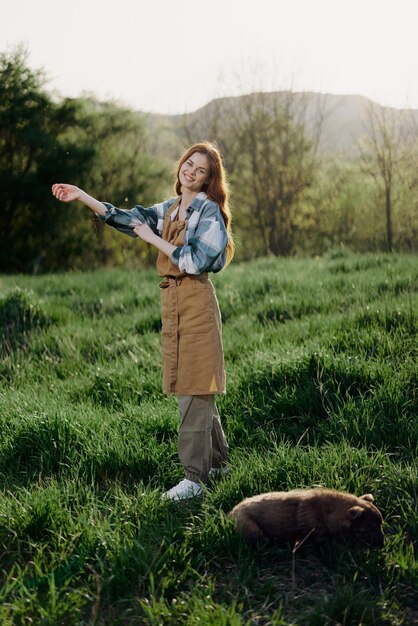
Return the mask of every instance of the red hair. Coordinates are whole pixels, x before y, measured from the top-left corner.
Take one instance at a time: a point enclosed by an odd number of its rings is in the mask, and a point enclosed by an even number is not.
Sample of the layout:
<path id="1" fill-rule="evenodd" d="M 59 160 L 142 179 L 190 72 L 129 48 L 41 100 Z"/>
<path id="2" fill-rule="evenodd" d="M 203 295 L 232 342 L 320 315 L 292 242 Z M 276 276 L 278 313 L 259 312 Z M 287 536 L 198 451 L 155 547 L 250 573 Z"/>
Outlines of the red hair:
<path id="1" fill-rule="evenodd" d="M 177 195 L 181 195 L 182 188 L 179 178 L 180 169 L 184 162 L 190 158 L 195 153 L 200 153 L 207 157 L 209 165 L 209 175 L 208 182 L 203 185 L 202 189 L 207 195 L 209 199 L 215 201 L 219 206 L 225 225 L 228 237 L 228 241 L 226 249 L 226 264 L 229 264 L 233 257 L 235 248 L 231 225 L 232 216 L 229 204 L 229 187 L 220 152 L 216 146 L 208 142 L 195 143 L 187 149 L 180 159 L 177 167 L 175 189 Z"/>

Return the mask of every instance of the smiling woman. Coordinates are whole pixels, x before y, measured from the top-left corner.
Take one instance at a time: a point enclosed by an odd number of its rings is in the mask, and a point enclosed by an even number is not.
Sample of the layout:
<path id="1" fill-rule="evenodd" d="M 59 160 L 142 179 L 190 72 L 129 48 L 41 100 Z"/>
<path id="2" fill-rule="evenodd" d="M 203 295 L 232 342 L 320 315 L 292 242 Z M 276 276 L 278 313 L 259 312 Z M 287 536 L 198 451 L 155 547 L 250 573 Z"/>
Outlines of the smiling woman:
<path id="1" fill-rule="evenodd" d="M 163 392 L 178 396 L 181 421 L 178 440 L 179 458 L 185 470 L 185 479 L 164 494 L 169 499 L 178 500 L 202 494 L 202 487 L 212 475 L 227 470 L 228 448 L 215 401 L 216 394 L 225 393 L 225 377 L 221 330 L 221 318 L 215 292 L 207 273 L 220 271 L 231 261 L 234 251 L 226 177 L 219 150 L 209 142 L 192 145 L 181 157 L 177 169 L 175 189 L 177 196 L 148 208 L 137 205 L 132 210 L 121 210 L 108 203 L 100 202 L 71 184 L 53 184 L 52 191 L 55 197 L 64 202 L 79 200 L 94 212 L 101 220 L 125 234 L 145 240 L 158 249 L 157 269 L 163 279 L 161 284 L 163 363 Z"/>
<path id="2" fill-rule="evenodd" d="M 181 166 L 179 172 L 179 181 L 183 189 L 188 189 L 193 192 L 193 191 L 197 190 L 197 192 L 208 182 L 209 168 L 208 158 L 203 154 L 195 151 Z"/>

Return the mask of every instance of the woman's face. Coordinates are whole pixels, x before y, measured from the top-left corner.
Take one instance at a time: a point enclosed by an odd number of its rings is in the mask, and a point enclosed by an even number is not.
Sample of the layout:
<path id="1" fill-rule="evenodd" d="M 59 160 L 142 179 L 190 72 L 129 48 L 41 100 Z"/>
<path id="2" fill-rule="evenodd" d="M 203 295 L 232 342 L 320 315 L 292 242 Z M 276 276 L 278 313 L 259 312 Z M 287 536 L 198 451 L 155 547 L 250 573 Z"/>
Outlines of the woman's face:
<path id="1" fill-rule="evenodd" d="M 209 163 L 206 155 L 195 151 L 181 166 L 179 172 L 179 180 L 182 187 L 194 192 L 199 192 L 204 184 L 209 180 Z"/>

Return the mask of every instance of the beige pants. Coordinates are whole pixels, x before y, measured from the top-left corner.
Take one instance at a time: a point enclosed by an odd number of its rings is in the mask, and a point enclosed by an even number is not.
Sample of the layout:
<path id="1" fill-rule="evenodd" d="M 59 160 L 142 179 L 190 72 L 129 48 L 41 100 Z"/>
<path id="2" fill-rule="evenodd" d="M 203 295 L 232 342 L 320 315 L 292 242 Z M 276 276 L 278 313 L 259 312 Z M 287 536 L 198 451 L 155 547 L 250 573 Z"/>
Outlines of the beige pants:
<path id="1" fill-rule="evenodd" d="M 185 469 L 185 475 L 189 480 L 207 482 L 208 473 L 211 468 L 219 468 L 226 464 L 228 452 L 228 445 L 221 424 L 215 401 L 215 395 L 200 395 L 196 396 L 178 396 L 181 421 L 179 430 L 178 449 L 179 458 Z"/>

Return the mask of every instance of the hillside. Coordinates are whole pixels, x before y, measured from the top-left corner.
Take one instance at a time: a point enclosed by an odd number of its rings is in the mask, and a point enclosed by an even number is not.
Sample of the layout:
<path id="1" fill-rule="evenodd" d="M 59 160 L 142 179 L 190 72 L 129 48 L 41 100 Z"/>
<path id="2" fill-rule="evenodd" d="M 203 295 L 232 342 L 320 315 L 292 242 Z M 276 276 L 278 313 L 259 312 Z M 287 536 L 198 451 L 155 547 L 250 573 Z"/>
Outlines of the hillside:
<path id="1" fill-rule="evenodd" d="M 266 96 L 273 101 L 282 102 L 290 96 L 293 101 L 296 118 L 304 118 L 304 124 L 308 135 L 312 135 L 322 115 L 323 121 L 320 144 L 321 151 L 349 158 L 356 155 L 358 151 L 357 145 L 367 136 L 368 120 L 368 113 L 370 109 L 377 111 L 384 107 L 362 96 L 354 95 L 337 95 L 308 92 L 295 93 L 283 92 L 272 92 Z M 170 159 L 176 158 L 184 143 L 205 138 L 219 140 L 218 133 L 222 132 L 222 118 L 231 114 L 235 116 L 243 106 L 244 100 L 247 96 L 237 96 L 217 99 L 213 100 L 203 107 L 195 111 L 181 115 L 163 115 L 147 114 L 146 118 L 151 137 L 149 146 L 155 154 L 166 155 Z M 386 109 L 397 120 L 407 136 L 418 126 L 418 111 L 410 109 Z"/>

